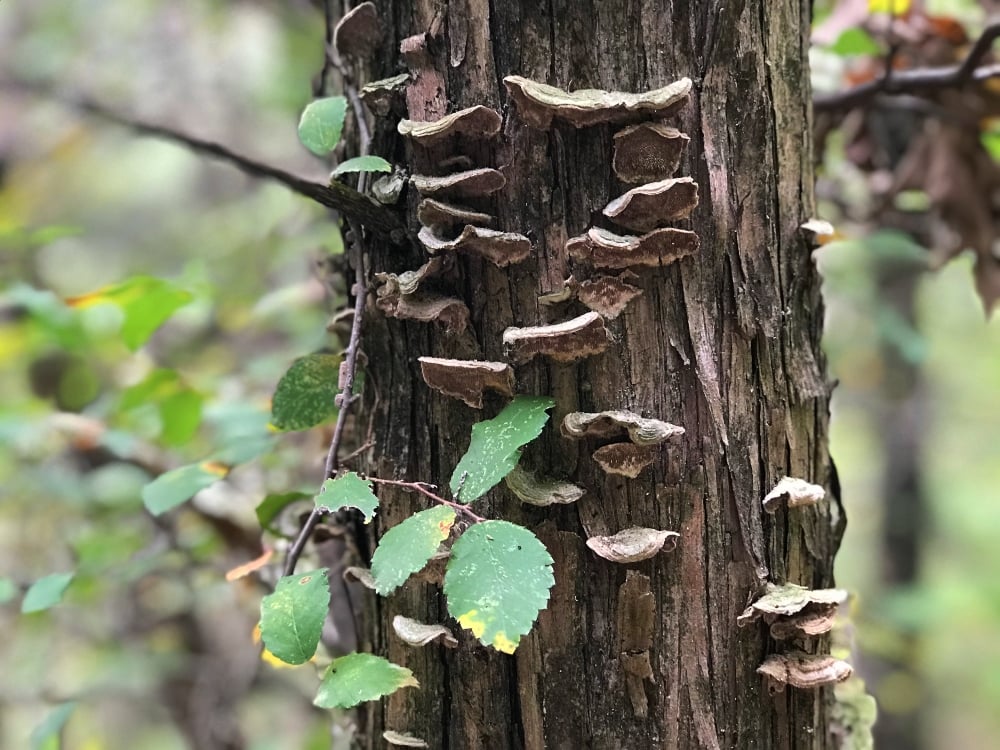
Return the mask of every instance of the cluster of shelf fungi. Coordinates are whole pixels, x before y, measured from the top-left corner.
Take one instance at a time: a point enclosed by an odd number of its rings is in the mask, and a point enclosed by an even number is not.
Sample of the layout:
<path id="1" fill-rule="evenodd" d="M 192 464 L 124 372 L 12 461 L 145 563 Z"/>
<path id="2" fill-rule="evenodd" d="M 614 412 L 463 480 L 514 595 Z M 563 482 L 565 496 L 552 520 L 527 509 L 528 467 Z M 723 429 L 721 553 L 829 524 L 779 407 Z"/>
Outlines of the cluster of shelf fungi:
<path id="1" fill-rule="evenodd" d="M 611 229 L 596 225 L 567 241 L 565 249 L 581 279 L 567 278 L 562 289 L 538 295 L 542 306 L 577 300 L 590 311 L 554 324 L 508 328 L 502 335 L 506 362 L 420 357 L 421 374 L 429 387 L 479 410 L 487 390 L 508 398 L 514 396 L 514 366 L 542 356 L 561 363 L 604 353 L 612 340 L 604 321 L 618 317 L 641 292 L 634 269 L 658 269 L 699 252 L 698 234 L 671 225 L 689 217 L 698 203 L 698 186 L 690 176 L 674 177 L 690 138 L 664 121 L 687 103 L 693 85 L 687 77 L 659 89 L 637 94 L 591 90 L 570 92 L 512 75 L 503 80 L 520 119 L 532 128 L 622 126 L 613 136 L 612 168 L 617 179 L 630 188 L 603 207 L 602 215 Z M 444 174 L 387 175 L 373 186 L 374 197 L 385 203 L 396 203 L 407 180 L 418 195 L 419 241 L 430 256 L 420 268 L 399 274 L 377 273 L 376 306 L 391 317 L 436 323 L 457 334 L 468 327 L 470 312 L 462 300 L 428 287 L 427 282 L 446 273 L 457 254 L 475 255 L 501 268 L 526 261 L 533 252 L 532 242 L 523 234 L 498 228 L 496 217 L 479 208 L 507 185 L 503 172 L 491 166 L 477 166 L 470 156 L 455 153 L 455 144 L 466 143 L 475 155 L 491 152 L 482 146 L 500 135 L 503 117 L 493 109 L 477 105 L 431 121 L 400 120 L 397 131 L 411 142 L 413 152 Z M 831 631 L 838 607 L 848 595 L 839 589 L 810 590 L 793 584 L 769 585 L 738 619 L 740 627 L 763 619 L 773 640 L 794 642 L 795 648 L 769 656 L 759 668 L 773 693 L 791 687 L 812 688 L 845 680 L 853 672 L 847 663 L 825 654 L 808 653 L 810 641 Z M 663 444 L 684 434 L 684 428 L 623 409 L 594 413 L 566 414 L 559 429 L 566 439 L 601 441 L 591 457 L 604 472 L 634 479 L 654 462 Z M 627 691 L 637 717 L 648 713 L 643 682 L 654 677 L 650 662 L 655 604 L 648 577 L 630 569 L 619 591 L 619 639 Z M 593 536 L 585 542 L 596 555 L 616 563 L 635 563 L 675 547 L 677 532 L 632 527 L 610 536 Z M 517 466 L 504 482 L 522 502 L 539 506 L 576 502 L 586 491 L 570 481 L 540 477 Z M 823 501 L 824 488 L 786 476 L 762 502 L 767 513 L 786 512 Z M 365 86 L 361 96 L 375 115 L 388 116 L 398 102 L 398 94 L 414 81 L 408 73 Z M 438 641 L 454 647 L 454 637 L 410 637 L 412 622 L 393 623 L 403 640 L 416 645 Z M 365 572 L 352 569 L 363 580 Z"/>

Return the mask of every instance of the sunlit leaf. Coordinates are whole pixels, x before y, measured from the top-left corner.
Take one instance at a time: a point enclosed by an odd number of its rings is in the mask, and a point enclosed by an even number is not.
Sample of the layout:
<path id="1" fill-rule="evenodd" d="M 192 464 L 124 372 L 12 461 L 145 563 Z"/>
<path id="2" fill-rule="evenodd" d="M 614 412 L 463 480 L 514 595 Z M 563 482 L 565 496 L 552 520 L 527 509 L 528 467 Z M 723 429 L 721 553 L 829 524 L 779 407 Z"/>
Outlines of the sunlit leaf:
<path id="1" fill-rule="evenodd" d="M 286 507 L 300 500 L 310 499 L 314 496 L 309 492 L 295 492 L 269 494 L 257 505 L 255 512 L 261 528 L 274 532 L 271 526 L 274 521 Z"/>
<path id="2" fill-rule="evenodd" d="M 369 155 L 352 158 L 345 161 L 338 165 L 331 174 L 331 178 L 346 173 L 361 172 L 388 172 L 392 171 L 392 165 L 383 158 L 378 156 Z"/>
<path id="3" fill-rule="evenodd" d="M 335 399 L 338 391 L 341 356 L 327 353 L 313 353 L 296 360 L 280 380 L 273 395 L 271 423 L 279 430 L 304 430 L 319 424 L 336 413 Z"/>
<path id="4" fill-rule="evenodd" d="M 346 114 L 347 100 L 343 95 L 314 100 L 303 111 L 298 128 L 299 139 L 310 151 L 319 156 L 324 156 L 335 148 L 340 139 Z"/>
<path id="5" fill-rule="evenodd" d="M 147 404 L 155 404 L 159 412 L 161 424 L 161 440 L 168 445 L 183 445 L 191 439 L 201 424 L 203 397 L 184 383 L 176 371 L 162 368 L 153 371 L 141 382 L 125 390 L 120 401 L 120 407 L 126 410 Z"/>
<path id="6" fill-rule="evenodd" d="M 548 419 L 546 411 L 554 405 L 554 400 L 548 397 L 518 396 L 493 419 L 480 422 L 473 426 L 469 448 L 456 467 L 451 478 L 450 487 L 457 498 L 461 487 L 460 499 L 464 502 L 469 502 L 481 496 L 505 477 L 518 463 L 522 446 L 538 436 Z"/>
<path id="7" fill-rule="evenodd" d="M 396 665 L 381 657 L 367 653 L 353 653 L 334 660 L 326 670 L 313 704 L 322 708 L 351 708 L 363 702 L 377 699 L 405 687 L 418 687 L 419 684 L 409 669 Z"/>
<path id="8" fill-rule="evenodd" d="M 889 13 L 893 15 L 900 16 L 904 15 L 910 10 L 911 4 L 911 0 L 868 0 L 869 13 Z"/>
<path id="9" fill-rule="evenodd" d="M 72 581 L 75 574 L 71 573 L 51 574 L 35 581 L 27 591 L 22 602 L 21 613 L 29 613 L 41 611 L 51 608 L 60 602 L 65 591 Z"/>
<path id="10" fill-rule="evenodd" d="M 320 493 L 315 498 L 315 505 L 332 512 L 345 507 L 355 507 L 364 514 L 366 524 L 373 519 L 378 503 L 378 499 L 371 489 L 371 483 L 361 479 L 355 472 L 345 472 L 332 479 L 327 479 L 322 486 Z"/>
<path id="11" fill-rule="evenodd" d="M 856 56 L 877 56 L 882 52 L 881 47 L 869 33 L 860 27 L 846 29 L 829 49 L 842 57 Z"/>
<path id="12" fill-rule="evenodd" d="M 186 465 L 164 473 L 145 486 L 142 491 L 142 499 L 147 510 L 154 515 L 159 515 L 187 501 L 201 490 L 226 477 L 230 469 L 227 465 L 210 461 L 204 461 L 199 463 Z"/>
<path id="13" fill-rule="evenodd" d="M 528 529 L 506 521 L 490 520 L 472 526 L 453 544 L 444 581 L 444 588 L 449 613 L 465 628 L 469 630 L 483 643 L 506 653 L 514 653 L 521 636 L 529 632 L 541 609 L 545 607 L 553 584 L 552 558 L 540 540 Z"/>
<path id="14" fill-rule="evenodd" d="M 260 631 L 263 642 L 268 650 L 275 656 L 286 663 L 295 665 L 305 663 L 315 654 L 330 601 L 328 574 L 326 568 L 284 577 L 279 580 L 274 593 L 263 598 L 261 605 Z"/>
<path id="15" fill-rule="evenodd" d="M 160 327 L 176 310 L 193 300 L 193 294 L 164 280 L 146 276 L 135 276 L 121 283 L 105 287 L 94 292 L 67 300 L 67 304 L 76 309 L 81 309 L 110 302 L 120 308 L 124 316 L 121 331 L 122 338 L 130 349 L 136 350 L 144 344 L 156 329 Z"/>
<path id="16" fill-rule="evenodd" d="M 60 746 L 59 737 L 63 729 L 76 707 L 76 703 L 71 701 L 60 704 L 50 711 L 40 724 L 35 727 L 30 736 L 31 750 L 56 750 Z"/>
<path id="17" fill-rule="evenodd" d="M 418 512 L 387 531 L 382 537 L 372 557 L 371 568 L 376 584 L 376 591 L 382 595 L 387 595 L 399 587 L 413 574 L 422 569 L 437 550 L 441 542 L 449 536 L 456 517 L 455 511 L 443 504 Z"/>

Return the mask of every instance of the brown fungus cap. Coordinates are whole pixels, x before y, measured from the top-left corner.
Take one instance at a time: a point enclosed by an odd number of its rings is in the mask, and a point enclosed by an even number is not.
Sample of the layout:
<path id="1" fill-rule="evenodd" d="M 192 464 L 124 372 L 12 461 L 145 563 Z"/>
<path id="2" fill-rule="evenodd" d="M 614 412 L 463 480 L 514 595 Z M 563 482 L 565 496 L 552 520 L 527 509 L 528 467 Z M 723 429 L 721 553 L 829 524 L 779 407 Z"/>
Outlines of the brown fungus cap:
<path id="1" fill-rule="evenodd" d="M 499 231 L 469 225 L 465 227 L 459 237 L 453 240 L 444 239 L 435 234 L 429 227 L 422 227 L 418 234 L 418 239 L 431 254 L 450 252 L 458 252 L 474 254 L 486 259 L 499 267 L 503 267 L 524 261 L 531 253 L 531 242 L 523 235 Z"/>
<path id="2" fill-rule="evenodd" d="M 364 58 L 373 52 L 381 38 L 381 29 L 379 25 L 377 11 L 373 2 L 363 2 L 345 14 L 336 26 L 333 35 L 334 45 L 339 53 L 345 57 Z"/>
<path id="3" fill-rule="evenodd" d="M 783 692 L 786 685 L 801 689 L 812 689 L 844 681 L 853 674 L 853 669 L 849 664 L 830 655 L 812 654 L 801 652 L 793 652 L 786 654 L 775 654 L 768 657 L 756 671 L 768 678 L 770 692 L 775 693 Z"/>
<path id="4" fill-rule="evenodd" d="M 419 193 L 423 196 L 477 197 L 492 194 L 502 189 L 506 184 L 506 180 L 500 171 L 490 168 L 480 168 L 451 174 L 444 176 L 433 176 L 413 175 L 410 180 Z"/>
<path id="5" fill-rule="evenodd" d="M 482 226 L 490 226 L 494 221 L 494 217 L 488 214 L 480 212 L 464 207 L 429 198 L 420 201 L 417 211 L 418 220 L 423 226 L 449 228 L 454 226 L 467 224 Z"/>
<path id="6" fill-rule="evenodd" d="M 599 227 L 592 227 L 585 234 L 569 239 L 566 245 L 567 253 L 573 258 L 600 268 L 614 269 L 665 266 L 697 252 L 700 245 L 698 235 L 691 231 L 671 228 L 657 229 L 641 236 L 619 235 Z"/>
<path id="7" fill-rule="evenodd" d="M 649 559 L 665 549 L 669 551 L 675 548 L 679 536 L 676 532 L 637 527 L 631 527 L 611 536 L 594 536 L 587 539 L 586 545 L 599 556 L 612 562 L 626 564 Z"/>
<path id="8" fill-rule="evenodd" d="M 399 133 L 415 142 L 425 146 L 433 145 L 453 136 L 464 136 L 468 138 L 481 139 L 491 138 L 499 132 L 502 120 L 498 112 L 488 107 L 477 105 L 445 116 L 434 121 L 417 121 L 406 119 L 400 121 L 397 127 Z"/>
<path id="9" fill-rule="evenodd" d="M 473 408 L 482 408 L 484 391 L 490 389 L 508 397 L 513 395 L 514 377 L 510 367 L 507 363 L 470 360 L 460 360 L 431 357 L 419 357 L 423 380 L 428 386 L 446 395 L 460 399 Z"/>
<path id="10" fill-rule="evenodd" d="M 564 322 L 545 326 L 521 327 L 510 327 L 505 330 L 503 336 L 504 349 L 515 363 L 526 362 L 538 355 L 543 355 L 560 362 L 568 362 L 605 352 L 610 342 L 609 334 L 600 315 L 593 311 Z"/>
<path id="11" fill-rule="evenodd" d="M 637 125 L 630 126 L 616 133 L 614 139 L 613 170 L 620 181 L 630 184 L 648 183 L 669 178 L 675 172 L 685 151 L 690 138 L 685 134 L 675 128 L 659 123 L 642 123 Z"/>
<path id="12" fill-rule="evenodd" d="M 637 445 L 655 445 L 685 433 L 684 428 L 660 420 L 644 418 L 633 412 L 625 410 L 610 410 L 596 413 L 575 412 L 569 413 L 562 419 L 561 430 L 563 436 L 575 439 L 593 438 L 606 439 L 616 439 L 627 438 Z"/>
<path id="13" fill-rule="evenodd" d="M 691 177 L 682 177 L 667 179 L 642 185 L 632 189 L 610 202 L 603 210 L 604 215 L 618 225 L 635 232 L 649 232 L 671 221 L 687 218 L 698 204 L 698 186 Z"/>
<path id="14" fill-rule="evenodd" d="M 658 451 L 657 446 L 643 445 L 638 445 L 631 443 L 613 443 L 596 449 L 592 455 L 593 460 L 598 464 L 605 473 L 617 475 L 635 479 L 657 459 Z"/>

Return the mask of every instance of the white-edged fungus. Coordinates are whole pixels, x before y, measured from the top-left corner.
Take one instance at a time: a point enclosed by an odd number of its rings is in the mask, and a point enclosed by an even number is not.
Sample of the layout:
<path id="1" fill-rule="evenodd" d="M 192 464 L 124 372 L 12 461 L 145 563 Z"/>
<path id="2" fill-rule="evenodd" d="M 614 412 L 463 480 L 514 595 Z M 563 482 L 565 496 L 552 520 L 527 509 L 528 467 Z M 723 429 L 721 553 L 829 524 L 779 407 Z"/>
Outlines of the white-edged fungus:
<path id="1" fill-rule="evenodd" d="M 612 439 L 627 438 L 637 445 L 644 446 L 660 444 L 671 438 L 684 434 L 685 428 L 655 419 L 645 418 L 633 412 L 625 410 L 610 410 L 596 413 L 572 412 L 565 415 L 561 424 L 561 432 L 565 437 L 577 439 L 591 438 Z"/>
<path id="2" fill-rule="evenodd" d="M 400 134 L 424 146 L 430 146 L 454 136 L 460 135 L 468 138 L 481 139 L 492 138 L 499 132 L 502 120 L 499 114 L 494 109 L 479 105 L 452 113 L 433 121 L 417 121 L 405 119 L 399 122 L 397 128 Z"/>
<path id="3" fill-rule="evenodd" d="M 844 681 L 853 674 L 853 669 L 848 663 L 829 655 L 809 654 L 802 652 L 793 652 L 785 654 L 775 654 L 770 656 L 756 669 L 757 673 L 767 677 L 771 694 L 783 692 L 786 685 L 801 689 L 811 689 Z"/>
<path id="4" fill-rule="evenodd" d="M 506 185 L 506 180 L 500 171 L 490 168 L 481 168 L 448 174 L 444 176 L 433 176 L 413 175 L 410 180 L 421 196 L 436 196 L 475 197 L 489 195 L 502 189 Z"/>
<path id="5" fill-rule="evenodd" d="M 460 252 L 474 254 L 486 259 L 499 267 L 503 267 L 524 261 L 531 253 L 531 241 L 524 235 L 467 225 L 458 237 L 452 240 L 441 238 L 429 227 L 421 227 L 417 237 L 430 254 L 449 252 Z"/>
<path id="6" fill-rule="evenodd" d="M 504 331 L 503 342 L 505 350 L 510 358 L 516 363 L 526 362 L 538 355 L 543 355 L 560 362 L 568 362 L 602 353 L 606 350 L 610 342 L 609 334 L 600 315 L 594 312 L 589 312 L 567 321 L 551 325 L 527 327 L 510 327 Z"/>
<path id="7" fill-rule="evenodd" d="M 495 218 L 485 213 L 429 198 L 420 201 L 417 210 L 418 221 L 425 226 L 435 228 L 448 228 L 458 225 L 466 225 L 491 226 Z"/>
<path id="8" fill-rule="evenodd" d="M 664 549 L 668 551 L 675 549 L 679 536 L 677 532 L 638 527 L 631 527 L 611 536 L 594 536 L 587 539 L 585 544 L 597 555 L 612 562 L 625 564 L 637 562 L 651 558 Z"/>
<path id="9" fill-rule="evenodd" d="M 567 253 L 573 258 L 600 268 L 618 269 L 636 267 L 656 267 L 665 266 L 697 252 L 700 245 L 698 235 L 692 231 L 673 228 L 661 228 L 641 236 L 619 235 L 599 227 L 591 227 L 585 234 L 569 239 L 566 244 Z"/>
<path id="10" fill-rule="evenodd" d="M 527 504 L 538 506 L 547 506 L 555 504 L 567 504 L 575 502 L 585 494 L 585 489 L 571 483 L 554 479 L 537 477 L 534 473 L 528 471 L 517 465 L 505 478 L 506 485 L 518 499 Z"/>
<path id="11" fill-rule="evenodd" d="M 810 483 L 802 479 L 789 477 L 782 478 L 763 500 L 763 506 L 766 512 L 774 513 L 783 508 L 792 508 L 817 504 L 825 498 L 825 491 L 822 486 Z"/>
<path id="12" fill-rule="evenodd" d="M 460 399 L 473 408 L 482 408 L 484 391 L 489 389 L 508 397 L 513 396 L 514 376 L 511 368 L 507 363 L 482 361 L 448 359 L 432 357 L 419 357 L 422 376 L 427 385 L 445 395 Z"/>
<path id="13" fill-rule="evenodd" d="M 434 642 L 438 642 L 448 648 L 456 648 L 459 642 L 448 628 L 440 624 L 427 624 L 397 614 L 393 619 L 392 625 L 395 632 L 406 644 L 417 647 L 421 647 Z"/>
<path id="14" fill-rule="evenodd" d="M 687 218 L 698 204 L 698 186 L 691 177 L 680 177 L 667 179 L 642 185 L 632 189 L 607 204 L 603 211 L 604 215 L 618 225 L 635 232 L 649 232 L 671 221 Z"/>

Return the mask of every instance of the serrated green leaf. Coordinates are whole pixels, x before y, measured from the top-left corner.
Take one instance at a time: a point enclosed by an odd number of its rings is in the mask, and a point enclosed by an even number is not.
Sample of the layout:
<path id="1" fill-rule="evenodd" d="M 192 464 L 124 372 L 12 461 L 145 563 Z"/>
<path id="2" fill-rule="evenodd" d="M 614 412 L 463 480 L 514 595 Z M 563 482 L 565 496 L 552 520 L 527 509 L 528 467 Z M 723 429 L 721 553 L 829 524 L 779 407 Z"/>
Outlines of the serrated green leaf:
<path id="1" fill-rule="evenodd" d="M 22 601 L 21 612 L 26 614 L 45 610 L 54 606 L 60 602 L 65 591 L 73 579 L 75 574 L 71 573 L 51 574 L 35 581 L 27 591 Z"/>
<path id="2" fill-rule="evenodd" d="M 461 487 L 460 500 L 467 503 L 483 495 L 505 477 L 520 460 L 521 447 L 538 436 L 548 419 L 546 411 L 554 405 L 554 400 L 548 397 L 518 396 L 493 419 L 474 424 L 469 448 L 456 467 L 451 478 L 450 487 L 457 498 Z"/>
<path id="3" fill-rule="evenodd" d="M 313 657 L 317 649 L 330 600 L 328 573 L 325 568 L 306 573 L 290 575 L 280 579 L 273 594 L 264 597 L 261 603 L 261 617 L 260 624 L 261 638 L 267 650 L 283 662 L 294 665 L 303 664 Z"/>
<path id="4" fill-rule="evenodd" d="M 472 525 L 453 545 L 444 581 L 444 588 L 449 613 L 484 644 L 506 653 L 514 653 L 521 636 L 529 632 L 539 613 L 546 605 L 554 579 L 551 567 L 553 560 L 541 541 L 528 529 L 506 521 L 491 520 Z"/>
<path id="5" fill-rule="evenodd" d="M 437 550 L 441 542 L 449 536 L 456 517 L 455 511 L 443 504 L 418 512 L 390 529 L 382 537 L 371 559 L 371 569 L 375 580 L 377 594 L 388 595 L 399 587 L 413 574 L 422 569 Z"/>
<path id="6" fill-rule="evenodd" d="M 142 499 L 147 510 L 154 515 L 159 515 L 187 501 L 199 491 L 226 477 L 230 469 L 227 465 L 212 461 L 204 461 L 199 463 L 185 465 L 164 473 L 146 485 L 142 491 Z"/>
<path id="7" fill-rule="evenodd" d="M 75 709 L 77 703 L 70 701 L 61 704 L 52 709 L 43 720 L 31 733 L 30 740 L 32 750 L 44 750 L 59 748 L 58 738 L 68 720 Z"/>
<path id="8" fill-rule="evenodd" d="M 361 172 L 390 172 L 392 169 L 392 165 L 382 157 L 370 155 L 351 158 L 343 162 L 336 167 L 331 174 L 331 178 L 346 173 Z"/>
<path id="9" fill-rule="evenodd" d="M 296 360 L 280 380 L 273 395 L 271 423 L 275 428 L 286 431 L 308 429 L 326 420 L 337 412 L 335 400 L 338 391 L 341 356 L 328 353 L 313 353 Z"/>
<path id="10" fill-rule="evenodd" d="M 11 579 L 3 577 L 5 578 L 0 578 L 0 605 L 10 601 L 16 597 L 19 591 L 18 587 Z"/>
<path id="11" fill-rule="evenodd" d="M 155 331 L 179 308 L 189 303 L 193 298 L 192 294 L 164 280 L 146 276 L 135 276 L 121 283 L 105 287 L 94 292 L 67 300 L 69 307 L 81 309 L 104 303 L 114 304 L 122 310 L 124 317 L 120 333 L 126 345 L 134 351 L 141 347 Z"/>
<path id="12" fill-rule="evenodd" d="M 352 653 L 334 660 L 325 672 L 313 703 L 320 708 L 351 708 L 363 702 L 377 699 L 405 687 L 420 687 L 410 669 L 396 665 L 381 657 L 366 653 Z"/>
<path id="13" fill-rule="evenodd" d="M 373 518 L 378 505 L 378 499 L 371 490 L 371 483 L 361 479 L 355 472 L 346 472 L 334 478 L 325 480 L 320 492 L 315 498 L 316 506 L 324 508 L 331 512 L 346 507 L 354 507 L 361 511 L 365 518 L 365 523 L 369 523 Z"/>
<path id="14" fill-rule="evenodd" d="M 293 503 L 312 497 L 311 493 L 294 491 L 293 492 L 268 494 L 256 507 L 255 512 L 261 528 L 273 531 L 270 527 L 272 523 L 281 513 L 287 507 Z"/>
<path id="15" fill-rule="evenodd" d="M 829 50 L 843 57 L 854 56 L 873 56 L 881 54 L 881 47 L 869 33 L 859 26 L 843 31 Z"/>
<path id="16" fill-rule="evenodd" d="M 335 148 L 340 139 L 346 115 L 347 101 L 343 95 L 314 100 L 303 110 L 298 127 L 299 139 L 309 150 L 318 156 L 324 156 Z"/>

